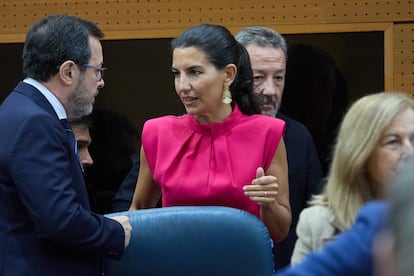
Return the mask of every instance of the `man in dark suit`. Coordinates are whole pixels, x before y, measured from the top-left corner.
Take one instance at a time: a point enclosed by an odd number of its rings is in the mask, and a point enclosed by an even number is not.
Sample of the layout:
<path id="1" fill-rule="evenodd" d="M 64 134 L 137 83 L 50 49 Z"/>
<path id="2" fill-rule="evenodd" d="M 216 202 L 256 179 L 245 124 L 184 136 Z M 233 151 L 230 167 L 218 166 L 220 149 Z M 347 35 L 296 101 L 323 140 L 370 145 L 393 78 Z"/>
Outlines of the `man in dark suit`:
<path id="1" fill-rule="evenodd" d="M 114 212 L 127 211 L 131 205 L 136 185 L 138 177 L 140 165 L 140 159 L 138 158 L 129 172 L 123 180 L 121 184 L 112 201 L 112 205 Z M 161 203 L 159 200 L 158 207 Z"/>
<path id="2" fill-rule="evenodd" d="M 102 46 L 99 40 L 104 34 L 91 22 L 67 15 L 53 15 L 40 20 L 31 27 L 26 37 L 23 53 L 23 70 L 26 78 L 20 82 L 0 106 L 0 275 L 101 275 L 101 257 L 120 258 L 129 242 L 131 226 L 127 217 L 123 216 L 108 218 L 91 212 L 83 173 L 76 150 L 76 142 L 67 120 L 72 120 L 90 113 L 99 88 L 104 87 Z"/>
<path id="3" fill-rule="evenodd" d="M 288 161 L 289 179 L 289 191 L 292 216 L 292 223 L 287 237 L 282 241 L 275 245 L 275 269 L 279 269 L 290 264 L 290 258 L 297 238 L 295 230 L 300 212 L 305 207 L 312 194 L 317 194 L 321 191 L 322 185 L 322 170 L 312 137 L 306 127 L 298 122 L 279 113 L 278 112 L 281 102 L 284 87 L 286 70 L 287 45 L 285 39 L 278 33 L 271 29 L 262 27 L 247 27 L 236 34 L 236 38 L 241 44 L 245 46 L 249 54 L 254 77 L 254 88 L 255 92 L 261 95 L 262 101 L 261 111 L 263 115 L 275 116 L 286 121 L 286 128 L 284 136 Z"/>

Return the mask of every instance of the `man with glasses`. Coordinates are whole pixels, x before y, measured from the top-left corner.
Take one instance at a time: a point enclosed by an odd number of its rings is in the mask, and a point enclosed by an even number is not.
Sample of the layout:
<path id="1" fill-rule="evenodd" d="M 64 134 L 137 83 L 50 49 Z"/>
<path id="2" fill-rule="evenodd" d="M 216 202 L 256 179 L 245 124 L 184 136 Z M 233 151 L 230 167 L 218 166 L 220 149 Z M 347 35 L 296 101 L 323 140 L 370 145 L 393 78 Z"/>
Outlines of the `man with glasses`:
<path id="1" fill-rule="evenodd" d="M 26 78 L 18 84 L 0 106 L 0 127 L 2 131 L 0 135 L 0 275 L 101 275 L 101 262 L 103 257 L 120 258 L 129 242 L 131 229 L 128 217 L 122 216 L 109 218 L 91 212 L 90 203 L 72 129 L 68 123 L 92 112 L 94 100 L 100 88 L 104 87 L 102 46 L 99 40 L 104 35 L 94 23 L 66 15 L 53 15 L 41 19 L 31 27 L 26 37 L 23 52 L 23 70 Z"/>
<path id="2" fill-rule="evenodd" d="M 90 68 L 95 70 L 96 74 L 97 81 L 100 82 L 103 80 L 105 70 L 107 70 L 106 68 L 102 67 L 97 67 L 90 64 L 83 64 L 82 66 L 86 68 Z"/>

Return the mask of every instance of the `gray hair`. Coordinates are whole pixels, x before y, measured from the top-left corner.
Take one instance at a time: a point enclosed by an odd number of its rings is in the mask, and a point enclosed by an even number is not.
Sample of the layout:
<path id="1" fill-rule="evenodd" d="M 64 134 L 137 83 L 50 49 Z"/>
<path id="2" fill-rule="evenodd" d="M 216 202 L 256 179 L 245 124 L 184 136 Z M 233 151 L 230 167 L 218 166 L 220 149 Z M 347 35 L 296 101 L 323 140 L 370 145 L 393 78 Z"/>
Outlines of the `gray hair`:
<path id="1" fill-rule="evenodd" d="M 240 43 L 245 47 L 253 44 L 262 47 L 272 47 L 276 49 L 281 48 L 287 58 L 287 44 L 283 36 L 274 30 L 266 27 L 258 26 L 250 26 L 252 27 L 247 27 L 239 31 L 235 36 L 236 40 Z"/>

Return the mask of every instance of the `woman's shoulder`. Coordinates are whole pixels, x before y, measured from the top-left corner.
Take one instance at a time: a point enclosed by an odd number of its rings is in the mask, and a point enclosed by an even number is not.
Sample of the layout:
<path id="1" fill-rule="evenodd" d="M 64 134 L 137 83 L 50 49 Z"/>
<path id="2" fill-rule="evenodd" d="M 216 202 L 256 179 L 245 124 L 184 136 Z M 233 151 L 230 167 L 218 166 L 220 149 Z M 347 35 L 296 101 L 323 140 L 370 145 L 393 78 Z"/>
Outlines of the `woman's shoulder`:
<path id="1" fill-rule="evenodd" d="M 279 118 L 271 116 L 259 114 L 257 114 L 249 116 L 253 121 L 266 122 L 270 124 L 280 124 L 284 125 L 285 123 L 285 121 Z"/>
<path id="2" fill-rule="evenodd" d="M 334 237 L 336 232 L 335 228 L 332 224 L 334 218 L 333 214 L 331 210 L 325 206 L 316 205 L 306 208 L 301 212 L 297 228 L 297 232 L 303 235 L 310 235 L 315 243 L 313 247 L 317 248 L 321 247 L 323 243 L 330 241 Z"/>
<path id="3" fill-rule="evenodd" d="M 172 133 L 180 132 L 185 129 L 188 123 L 185 115 L 179 116 L 168 115 L 165 116 L 149 119 L 144 123 L 142 131 L 142 142 L 145 143 L 146 141 L 150 143 L 154 143 L 160 139 L 169 139 Z"/>
<path id="4" fill-rule="evenodd" d="M 242 124 L 240 125 L 245 125 L 258 130 L 267 132 L 268 131 L 284 131 L 286 123 L 282 120 L 281 119 L 265 115 L 255 114 L 256 115 L 252 115 L 248 116 L 246 114 L 242 120 L 241 119 Z"/>
<path id="5" fill-rule="evenodd" d="M 178 116 L 171 115 L 167 115 L 165 116 L 164 116 L 153 118 L 146 120 L 144 124 L 144 128 L 168 128 L 173 127 L 177 125 L 184 124 L 186 123 L 187 116 L 186 115 Z"/>
<path id="6" fill-rule="evenodd" d="M 158 117 L 151 118 L 147 120 L 146 119 L 146 123 L 152 123 L 156 124 L 166 122 L 170 122 L 181 121 L 186 118 L 187 114 L 179 116 L 173 115 L 166 115 Z"/>
<path id="7" fill-rule="evenodd" d="M 303 220 L 309 219 L 313 221 L 320 221 L 324 220 L 331 221 L 334 217 L 333 213 L 332 212 L 327 206 L 317 205 L 313 205 L 302 210 L 301 214 L 300 215 L 300 219 Z"/>

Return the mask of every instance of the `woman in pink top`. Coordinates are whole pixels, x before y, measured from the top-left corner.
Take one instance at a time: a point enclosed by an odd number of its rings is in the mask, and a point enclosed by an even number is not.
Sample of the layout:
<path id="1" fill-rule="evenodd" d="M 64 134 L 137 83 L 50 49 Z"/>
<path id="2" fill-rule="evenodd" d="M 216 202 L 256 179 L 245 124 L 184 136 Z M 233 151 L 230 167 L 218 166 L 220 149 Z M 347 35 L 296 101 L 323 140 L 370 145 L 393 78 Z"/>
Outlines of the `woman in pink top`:
<path id="1" fill-rule="evenodd" d="M 175 89 L 188 114 L 181 116 L 167 116 L 149 120 L 145 123 L 142 134 L 141 162 L 139 176 L 130 210 L 149 208 L 154 207 L 162 194 L 163 206 L 198 205 L 226 206 L 245 210 L 260 218 L 268 228 L 271 238 L 277 242 L 287 235 L 291 220 L 288 185 L 288 169 L 284 142 L 282 137 L 285 125 L 284 121 L 267 116 L 260 115 L 260 109 L 252 87 L 253 79 L 248 54 L 244 47 L 238 43 L 227 29 L 218 25 L 201 24 L 189 29 L 172 41 L 172 70 L 175 81 Z"/>

